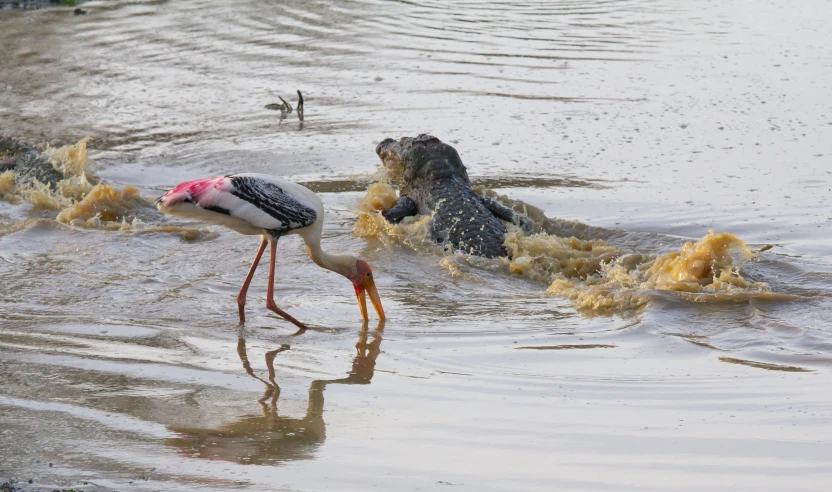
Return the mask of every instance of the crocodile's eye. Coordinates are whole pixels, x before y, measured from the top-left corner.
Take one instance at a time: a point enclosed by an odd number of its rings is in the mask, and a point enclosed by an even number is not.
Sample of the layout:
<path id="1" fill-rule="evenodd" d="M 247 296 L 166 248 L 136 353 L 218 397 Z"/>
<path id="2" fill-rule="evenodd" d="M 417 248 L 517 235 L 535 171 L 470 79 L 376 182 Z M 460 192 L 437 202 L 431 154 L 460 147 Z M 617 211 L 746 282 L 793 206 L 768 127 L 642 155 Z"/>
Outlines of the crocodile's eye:
<path id="1" fill-rule="evenodd" d="M 437 243 L 440 244 L 444 242 L 444 238 L 440 237 L 437 237 L 436 240 Z"/>

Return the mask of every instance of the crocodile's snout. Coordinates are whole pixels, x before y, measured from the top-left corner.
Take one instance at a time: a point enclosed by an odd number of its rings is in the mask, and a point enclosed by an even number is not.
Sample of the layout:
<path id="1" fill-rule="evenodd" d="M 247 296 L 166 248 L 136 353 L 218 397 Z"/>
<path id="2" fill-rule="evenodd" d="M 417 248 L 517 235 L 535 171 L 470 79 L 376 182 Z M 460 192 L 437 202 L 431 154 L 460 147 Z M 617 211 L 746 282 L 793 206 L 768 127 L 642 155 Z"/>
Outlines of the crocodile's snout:
<path id="1" fill-rule="evenodd" d="M 389 177 L 395 182 L 400 181 L 405 169 L 405 160 L 403 154 L 403 148 L 401 143 L 391 138 L 387 138 L 378 144 L 376 148 L 376 152 L 388 172 Z"/>
<path id="2" fill-rule="evenodd" d="M 421 160 L 424 155 L 431 153 L 444 152 L 445 145 L 437 138 L 427 134 L 421 134 L 414 138 L 410 137 L 403 137 L 397 141 L 391 138 L 388 138 L 379 143 L 376 148 L 376 152 L 383 161 L 385 165 L 389 165 L 388 161 L 396 161 Z"/>
<path id="3" fill-rule="evenodd" d="M 380 158 L 384 159 L 384 155 L 388 153 L 391 146 L 397 143 L 393 138 L 387 138 L 378 144 L 376 148 L 376 153 Z"/>
<path id="4" fill-rule="evenodd" d="M 394 168 L 398 170 L 403 166 L 402 145 L 389 137 L 378 144 L 376 148 L 376 153 L 382 161 L 383 165 L 389 168 Z"/>

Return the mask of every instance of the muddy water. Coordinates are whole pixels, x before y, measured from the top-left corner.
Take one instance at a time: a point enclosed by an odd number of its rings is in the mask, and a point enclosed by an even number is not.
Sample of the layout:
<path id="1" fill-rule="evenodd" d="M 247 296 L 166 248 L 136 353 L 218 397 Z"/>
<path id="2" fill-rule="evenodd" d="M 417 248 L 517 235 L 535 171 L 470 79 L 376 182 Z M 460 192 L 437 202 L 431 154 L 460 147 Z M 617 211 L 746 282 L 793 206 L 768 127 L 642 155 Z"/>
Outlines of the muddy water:
<path id="1" fill-rule="evenodd" d="M 90 136 L 86 149 L 100 182 L 50 208 L 21 195 L 7 175 L 0 183 L 0 477 L 34 481 L 28 488 L 72 487 L 85 490 L 364 490 L 442 490 L 453 486 L 473 490 L 827 490 L 832 478 L 832 394 L 830 384 L 832 257 L 829 250 L 832 187 L 829 5 L 825 3 L 705 4 L 669 2 L 476 3 L 414 2 L 124 2 L 86 2 L 86 17 L 64 9 L 0 12 L 0 132 L 57 149 Z M 380 139 L 430 132 L 456 146 L 476 184 L 543 210 L 555 236 L 603 242 L 616 250 L 661 259 L 713 231 L 734 234 L 752 253 L 775 246 L 730 272 L 792 300 L 772 300 L 751 295 L 703 303 L 665 289 L 647 288 L 636 308 L 606 312 L 576 308 L 575 299 L 547 291 L 555 279 L 523 275 L 523 267 L 427 251 L 414 241 L 355 236 L 360 201 L 380 164 L 372 149 Z M 373 265 L 389 321 L 362 327 L 349 284 L 310 263 L 298 238 L 281 239 L 277 303 L 314 327 L 303 335 L 266 313 L 264 269 L 254 278 L 245 328 L 238 327 L 234 297 L 258 244 L 255 238 L 160 217 L 147 201 L 184 179 L 237 170 L 290 176 L 317 190 L 327 206 L 326 248 L 360 253 Z M 305 93 L 305 121 L 264 108 L 281 96 L 293 103 L 296 88 Z"/>

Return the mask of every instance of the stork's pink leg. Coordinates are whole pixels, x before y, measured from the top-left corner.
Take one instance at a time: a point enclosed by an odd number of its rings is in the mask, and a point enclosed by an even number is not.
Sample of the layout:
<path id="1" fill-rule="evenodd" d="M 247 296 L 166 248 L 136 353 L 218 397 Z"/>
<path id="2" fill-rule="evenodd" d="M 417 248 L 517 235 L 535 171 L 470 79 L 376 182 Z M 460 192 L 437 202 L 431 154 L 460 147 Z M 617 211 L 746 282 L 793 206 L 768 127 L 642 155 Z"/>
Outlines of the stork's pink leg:
<path id="1" fill-rule="evenodd" d="M 239 311 L 240 324 L 245 322 L 245 317 L 244 308 L 246 300 L 247 292 L 254 274 L 264 252 L 268 241 L 267 240 L 266 236 L 262 236 L 261 243 L 257 253 L 246 278 L 238 294 L 237 299 Z"/>
<path id="2" fill-rule="evenodd" d="M 276 257 L 277 238 L 273 238 L 271 242 L 269 277 L 268 283 L 266 307 L 270 310 L 278 314 L 285 319 L 299 327 L 302 331 L 308 329 L 304 324 L 300 322 L 286 312 L 278 308 L 274 300 L 274 280 Z"/>

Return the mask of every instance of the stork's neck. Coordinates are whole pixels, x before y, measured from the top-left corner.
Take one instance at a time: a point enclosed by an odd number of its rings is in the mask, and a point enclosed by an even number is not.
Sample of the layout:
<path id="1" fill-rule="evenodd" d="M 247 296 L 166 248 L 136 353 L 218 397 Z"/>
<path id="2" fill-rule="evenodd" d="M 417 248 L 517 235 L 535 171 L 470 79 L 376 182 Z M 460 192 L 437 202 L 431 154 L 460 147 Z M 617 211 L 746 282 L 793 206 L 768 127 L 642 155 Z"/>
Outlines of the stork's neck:
<path id="1" fill-rule="evenodd" d="M 322 249 L 320 243 L 320 234 L 316 234 L 304 238 L 308 255 L 315 263 L 321 267 L 340 274 L 350 279 L 354 277 L 356 273 L 356 266 L 357 258 L 350 255 L 333 255 L 329 254 Z"/>

